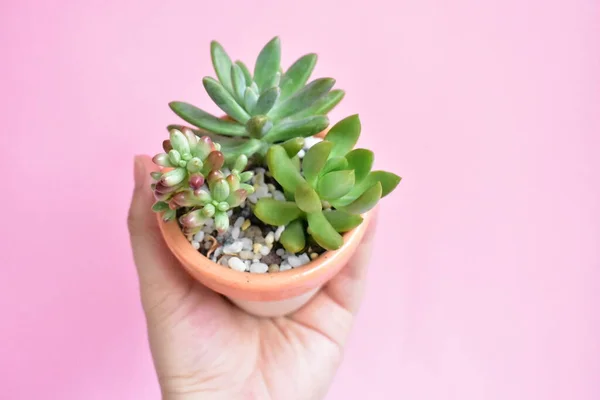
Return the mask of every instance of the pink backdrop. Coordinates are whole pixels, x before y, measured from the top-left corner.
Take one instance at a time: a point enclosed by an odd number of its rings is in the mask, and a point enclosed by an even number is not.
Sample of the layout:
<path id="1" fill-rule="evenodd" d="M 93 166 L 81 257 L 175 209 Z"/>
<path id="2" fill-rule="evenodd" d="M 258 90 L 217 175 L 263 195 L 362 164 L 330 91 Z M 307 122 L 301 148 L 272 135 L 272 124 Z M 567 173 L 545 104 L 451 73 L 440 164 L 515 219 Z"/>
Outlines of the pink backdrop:
<path id="1" fill-rule="evenodd" d="M 600 395 L 599 303 L 600 275 L 600 138 L 600 54 L 599 3 L 591 0 L 416 1 L 213 1 L 2 1 L 0 8 L 0 60 L 2 203 L 0 277 L 0 397 L 7 399 L 158 399 L 129 248 L 125 220 L 132 183 L 131 165 L 133 153 L 156 153 L 166 133 L 165 125 L 177 121 L 166 102 L 177 99 L 208 105 L 200 78 L 210 73 L 209 40 L 218 38 L 234 56 L 251 62 L 264 42 L 280 34 L 285 64 L 308 51 L 320 53 L 316 75 L 333 75 L 348 94 L 333 119 L 359 112 L 365 129 L 362 144 L 375 149 L 377 167 L 396 171 L 405 178 L 394 196 L 384 201 L 375 257 L 370 270 L 368 293 L 343 365 L 327 399 L 598 399 Z"/>

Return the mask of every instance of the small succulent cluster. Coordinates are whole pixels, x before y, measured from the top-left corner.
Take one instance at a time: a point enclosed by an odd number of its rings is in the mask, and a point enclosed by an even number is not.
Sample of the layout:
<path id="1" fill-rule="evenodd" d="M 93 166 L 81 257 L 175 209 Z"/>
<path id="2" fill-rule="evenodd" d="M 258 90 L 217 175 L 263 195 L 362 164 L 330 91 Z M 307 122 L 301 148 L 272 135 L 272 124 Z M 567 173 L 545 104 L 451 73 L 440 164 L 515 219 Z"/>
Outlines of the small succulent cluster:
<path id="1" fill-rule="evenodd" d="M 273 145 L 268 151 L 266 159 L 269 170 L 275 179 L 283 188 L 287 201 L 279 201 L 268 198 L 259 199 L 254 210 L 255 215 L 266 224 L 278 226 L 283 225 L 287 226 L 280 240 L 286 250 L 295 253 L 305 248 L 307 235 L 326 250 L 336 250 L 342 246 L 343 239 L 340 233 L 346 232 L 358 226 L 363 220 L 361 215 L 374 207 L 380 199 L 390 193 L 400 181 L 399 177 L 392 173 L 384 171 L 371 171 L 375 155 L 369 149 L 353 149 L 360 135 L 361 127 L 358 115 L 353 115 L 342 120 L 332 127 L 323 141 L 316 144 L 307 151 L 300 166 L 293 162 L 293 156 L 281 146 Z"/>
<path id="2" fill-rule="evenodd" d="M 362 224 L 362 216 L 396 188 L 401 178 L 389 171 L 373 170 L 374 154 L 369 150 L 355 147 L 362 129 L 358 115 L 352 115 L 336 123 L 322 140 L 312 146 L 305 145 L 305 139 L 324 131 L 329 125 L 328 112 L 342 100 L 344 92 L 338 89 L 332 90 L 335 80 L 331 78 L 316 79 L 308 83 L 317 59 L 316 54 L 308 54 L 298 59 L 284 72 L 280 67 L 281 50 L 277 36 L 264 46 L 257 58 L 253 73 L 240 61 L 233 62 L 219 43 L 211 42 L 212 62 L 218 79 L 205 77 L 203 82 L 208 95 L 226 115 L 220 119 L 188 103 L 173 102 L 169 105 L 175 113 L 195 128 L 179 125 L 169 125 L 170 139 L 163 142 L 164 153 L 156 155 L 153 160 L 162 170 L 151 174 L 156 181 L 151 185 L 157 201 L 152 208 L 167 221 L 177 218 L 184 234 L 188 236 L 205 236 L 200 230 L 210 231 L 212 222 L 220 235 L 227 231 L 235 208 L 241 206 L 264 224 L 277 228 L 277 240 L 290 253 L 299 253 L 315 244 L 326 250 L 337 250 L 344 244 L 342 234 Z M 265 167 L 272 193 L 251 185 L 254 169 L 261 178 Z M 235 238 L 240 235 L 240 227 L 233 226 L 230 231 L 236 230 Z"/>
<path id="3" fill-rule="evenodd" d="M 220 146 L 207 136 L 199 137 L 189 129 L 178 130 L 173 128 L 170 133 L 170 139 L 163 142 L 164 153 L 157 154 L 153 159 L 154 163 L 164 168 L 161 172 L 153 172 L 151 177 L 157 181 L 151 185 L 157 202 L 153 206 L 154 211 L 163 213 L 163 220 L 168 221 L 175 218 L 179 209 L 186 208 L 186 212 L 179 219 L 185 234 L 193 234 L 202 228 L 207 219 L 214 218 L 216 229 L 225 232 L 229 226 L 229 218 L 226 213 L 232 208 L 237 207 L 254 191 L 253 186 L 247 184 L 254 174 L 250 171 L 245 171 L 248 160 L 245 155 L 238 156 L 231 171 L 226 176 L 222 170 L 224 163 L 224 155 L 220 150 Z"/>
<path id="4" fill-rule="evenodd" d="M 264 156 L 271 144 L 284 142 L 291 139 L 315 135 L 328 127 L 329 121 L 327 114 L 344 98 L 344 90 L 332 89 L 335 83 L 334 78 L 321 78 L 313 80 L 307 84 L 317 61 L 317 54 L 307 54 L 299 58 L 284 72 L 280 66 L 281 52 L 280 39 L 275 37 L 265 45 L 258 55 L 253 75 L 242 61 L 233 62 L 220 44 L 214 40 L 211 44 L 211 60 L 218 79 L 204 77 L 203 84 L 207 93 L 220 109 L 229 117 L 225 120 L 210 114 L 188 103 L 176 101 L 170 103 L 171 109 L 185 121 L 199 128 L 222 145 L 228 162 L 233 162 L 238 155 L 243 154 L 249 157 L 255 155 Z"/>

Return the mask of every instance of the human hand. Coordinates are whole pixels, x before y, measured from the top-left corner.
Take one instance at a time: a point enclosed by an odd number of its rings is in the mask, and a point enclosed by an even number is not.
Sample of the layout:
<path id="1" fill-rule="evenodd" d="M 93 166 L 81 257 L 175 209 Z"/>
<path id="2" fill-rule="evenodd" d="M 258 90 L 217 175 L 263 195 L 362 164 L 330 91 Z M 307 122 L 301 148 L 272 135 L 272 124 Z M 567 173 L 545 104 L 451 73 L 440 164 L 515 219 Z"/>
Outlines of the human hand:
<path id="1" fill-rule="evenodd" d="M 352 260 L 305 306 L 288 317 L 274 318 L 256 318 L 239 309 L 223 297 L 203 286 L 186 273 L 164 243 L 158 225 L 156 215 L 150 210 L 154 200 L 149 187 L 149 174 L 156 169 L 148 157 L 138 156 L 135 160 L 135 187 L 128 220 L 132 249 L 139 278 L 141 299 L 147 322 L 150 347 L 164 400 L 213 399 L 307 400 L 323 398 L 342 359 L 344 346 L 362 296 L 375 218 Z"/>

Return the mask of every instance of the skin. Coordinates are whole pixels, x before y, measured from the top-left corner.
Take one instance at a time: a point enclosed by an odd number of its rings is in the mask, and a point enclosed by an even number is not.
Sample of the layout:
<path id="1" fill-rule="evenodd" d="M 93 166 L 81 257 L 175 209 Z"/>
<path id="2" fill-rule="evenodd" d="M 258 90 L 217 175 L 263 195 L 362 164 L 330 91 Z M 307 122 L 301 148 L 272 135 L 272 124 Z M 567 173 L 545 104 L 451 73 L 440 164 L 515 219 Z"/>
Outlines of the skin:
<path id="1" fill-rule="evenodd" d="M 371 252 L 371 240 L 375 224 L 371 223 L 369 229 L 351 262 L 304 307 L 288 317 L 274 318 L 256 318 L 235 307 L 223 297 L 209 290 L 194 280 L 183 270 L 167 248 L 161 236 L 155 215 L 150 208 L 154 201 L 150 189 L 150 172 L 156 169 L 148 156 L 137 156 L 134 165 L 135 187 L 129 212 L 128 221 L 132 249 L 139 279 L 141 300 L 147 323 L 149 343 L 157 375 L 164 400 L 225 399 L 271 399 L 308 400 L 324 398 L 342 358 L 344 347 L 363 294 L 367 262 Z"/>

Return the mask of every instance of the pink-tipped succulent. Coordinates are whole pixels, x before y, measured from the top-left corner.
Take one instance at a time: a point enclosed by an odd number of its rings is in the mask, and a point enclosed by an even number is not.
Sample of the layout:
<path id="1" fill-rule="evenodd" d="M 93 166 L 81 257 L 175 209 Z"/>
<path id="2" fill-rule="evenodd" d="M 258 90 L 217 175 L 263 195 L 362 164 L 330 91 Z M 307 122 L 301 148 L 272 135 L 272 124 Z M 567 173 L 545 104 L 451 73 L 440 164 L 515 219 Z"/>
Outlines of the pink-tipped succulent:
<path id="1" fill-rule="evenodd" d="M 153 172 L 152 176 L 155 181 L 152 186 L 157 202 L 153 206 L 154 211 L 163 213 L 163 220 L 168 221 L 175 218 L 179 209 L 185 209 L 179 220 L 183 228 L 185 234 L 192 234 L 200 230 L 209 218 L 213 218 L 218 231 L 223 232 L 228 229 L 229 221 L 227 213 L 231 208 L 238 207 L 254 189 L 251 185 L 246 184 L 252 177 L 252 171 L 243 172 L 248 162 L 246 155 L 241 155 L 236 159 L 233 169 L 226 177 L 223 172 L 224 158 L 218 143 L 213 143 L 209 136 L 198 137 L 189 129 L 180 130 L 171 129 L 169 140 L 162 143 L 165 153 L 157 154 L 153 159 L 154 163 L 164 168 L 162 172 Z"/>

